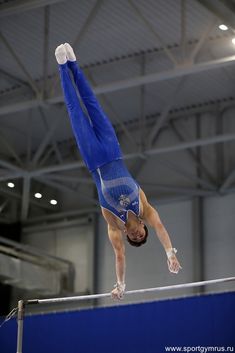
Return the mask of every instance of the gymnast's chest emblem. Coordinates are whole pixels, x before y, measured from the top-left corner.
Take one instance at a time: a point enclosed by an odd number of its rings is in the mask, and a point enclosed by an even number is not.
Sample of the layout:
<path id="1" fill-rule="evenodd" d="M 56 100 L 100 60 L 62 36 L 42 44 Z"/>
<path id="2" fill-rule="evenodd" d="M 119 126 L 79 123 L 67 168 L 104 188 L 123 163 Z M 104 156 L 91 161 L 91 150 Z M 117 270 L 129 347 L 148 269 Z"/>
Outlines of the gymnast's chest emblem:
<path id="1" fill-rule="evenodd" d="M 119 204 L 123 207 L 127 207 L 130 203 L 131 202 L 127 195 L 122 195 L 117 199 L 119 200 Z"/>

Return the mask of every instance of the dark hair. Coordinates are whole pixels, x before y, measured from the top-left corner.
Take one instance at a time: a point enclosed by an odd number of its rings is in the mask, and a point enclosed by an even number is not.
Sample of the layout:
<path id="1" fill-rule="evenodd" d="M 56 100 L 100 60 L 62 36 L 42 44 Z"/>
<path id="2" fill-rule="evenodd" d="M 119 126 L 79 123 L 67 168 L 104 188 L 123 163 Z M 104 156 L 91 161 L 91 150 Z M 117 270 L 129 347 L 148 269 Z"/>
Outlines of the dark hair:
<path id="1" fill-rule="evenodd" d="M 139 247 L 144 244 L 146 243 L 148 235 L 148 229 L 146 225 L 144 225 L 145 235 L 144 239 L 142 241 L 138 242 L 134 241 L 129 238 L 128 233 L 127 236 L 127 241 L 128 241 L 130 245 L 137 247 Z"/>

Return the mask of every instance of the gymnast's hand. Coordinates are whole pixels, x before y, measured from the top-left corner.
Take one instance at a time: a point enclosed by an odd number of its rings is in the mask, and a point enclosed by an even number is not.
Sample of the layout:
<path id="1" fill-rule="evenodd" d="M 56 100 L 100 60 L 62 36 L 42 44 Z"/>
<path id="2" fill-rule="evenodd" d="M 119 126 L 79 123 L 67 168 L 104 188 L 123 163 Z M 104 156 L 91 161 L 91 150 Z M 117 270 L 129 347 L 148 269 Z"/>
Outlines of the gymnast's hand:
<path id="1" fill-rule="evenodd" d="M 125 291 L 125 284 L 123 283 L 116 283 L 113 290 L 111 292 L 111 297 L 115 300 L 119 300 L 123 299 Z"/>
<path id="2" fill-rule="evenodd" d="M 178 273 L 181 268 L 182 270 L 182 268 L 176 256 L 177 249 L 173 248 L 167 251 L 166 252 L 167 256 L 167 260 L 169 271 L 176 274 Z"/>
<path id="3" fill-rule="evenodd" d="M 174 254 L 170 256 L 167 261 L 168 263 L 168 268 L 171 273 L 175 273 L 176 274 L 178 273 L 181 268 L 182 270 L 182 268 L 175 254 Z"/>

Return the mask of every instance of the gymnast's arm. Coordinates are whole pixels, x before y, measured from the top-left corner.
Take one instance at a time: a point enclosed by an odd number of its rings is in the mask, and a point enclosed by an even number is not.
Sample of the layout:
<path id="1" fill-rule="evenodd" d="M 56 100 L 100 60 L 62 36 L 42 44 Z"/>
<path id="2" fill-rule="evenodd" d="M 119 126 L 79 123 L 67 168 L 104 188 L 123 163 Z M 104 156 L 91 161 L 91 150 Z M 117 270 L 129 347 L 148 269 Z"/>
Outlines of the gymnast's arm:
<path id="1" fill-rule="evenodd" d="M 122 299 L 125 289 L 125 248 L 124 244 L 121 230 L 112 226 L 108 223 L 108 235 L 114 250 L 115 256 L 116 273 L 117 281 L 115 287 L 111 293 L 113 298 L 116 299 Z"/>
<path id="2" fill-rule="evenodd" d="M 161 220 L 157 211 L 149 204 L 145 195 L 143 191 L 141 189 L 140 194 L 141 201 L 143 205 L 143 220 L 144 220 L 152 227 L 153 227 L 161 243 L 164 248 L 167 255 L 168 261 L 168 265 L 169 271 L 177 274 L 181 267 L 179 263 L 175 254 L 176 250 L 172 248 L 172 244 L 168 233 Z"/>

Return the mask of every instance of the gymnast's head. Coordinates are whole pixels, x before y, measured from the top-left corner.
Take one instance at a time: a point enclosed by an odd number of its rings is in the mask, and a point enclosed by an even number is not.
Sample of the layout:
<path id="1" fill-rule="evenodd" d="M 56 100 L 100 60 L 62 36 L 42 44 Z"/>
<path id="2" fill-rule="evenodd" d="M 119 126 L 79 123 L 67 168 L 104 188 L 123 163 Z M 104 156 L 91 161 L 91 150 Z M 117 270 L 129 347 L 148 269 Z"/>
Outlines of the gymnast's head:
<path id="1" fill-rule="evenodd" d="M 144 244 L 146 243 L 148 235 L 148 230 L 147 226 L 143 223 L 143 221 L 137 218 L 136 217 L 136 221 L 133 221 L 133 219 L 130 223 L 129 220 L 126 224 L 126 228 L 125 233 L 127 237 L 127 240 L 131 246 L 139 247 Z"/>

